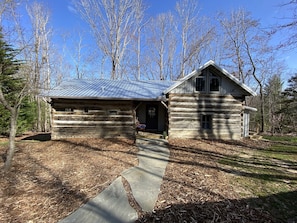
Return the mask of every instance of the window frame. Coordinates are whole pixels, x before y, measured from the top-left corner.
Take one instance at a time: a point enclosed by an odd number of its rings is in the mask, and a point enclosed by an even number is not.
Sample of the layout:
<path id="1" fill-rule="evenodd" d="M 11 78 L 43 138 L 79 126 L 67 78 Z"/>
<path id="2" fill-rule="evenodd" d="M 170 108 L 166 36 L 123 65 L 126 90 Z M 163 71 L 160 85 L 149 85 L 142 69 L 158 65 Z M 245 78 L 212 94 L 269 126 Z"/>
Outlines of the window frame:
<path id="1" fill-rule="evenodd" d="M 69 107 L 67 107 L 63 109 L 65 110 L 63 111 L 68 112 L 74 112 L 74 109 Z"/>
<path id="2" fill-rule="evenodd" d="M 221 78 L 220 76 L 208 70 L 204 70 L 200 75 L 195 78 L 195 92 L 217 94 L 221 92 L 221 87 L 222 83 Z M 198 80 L 204 80 L 204 89 L 200 90 L 198 87 Z M 213 81 L 216 80 L 217 82 L 217 86 L 213 86 Z M 215 87 L 215 89 L 212 88 Z"/>
<path id="3" fill-rule="evenodd" d="M 114 116 L 119 115 L 119 110 L 117 109 L 111 109 L 107 110 L 107 115 L 110 116 Z"/>
<path id="4" fill-rule="evenodd" d="M 197 77 L 196 76 L 195 83 L 195 91 L 200 92 L 205 92 L 207 91 L 206 86 L 207 88 L 207 80 L 206 75 L 202 73 L 202 74 Z M 200 85 L 202 85 L 204 86 L 199 86 L 198 84 L 198 80 L 204 81 L 202 83 L 202 84 L 200 82 Z M 203 88 L 201 91 L 200 89 L 199 91 L 198 86 Z"/>
<path id="5" fill-rule="evenodd" d="M 220 92 L 221 84 L 220 78 L 216 75 L 212 73 L 211 74 L 213 75 L 209 75 L 209 92 Z M 212 90 L 212 82 L 213 80 L 217 80 L 218 84 L 218 86 L 214 86 L 218 88 L 218 90 Z"/>
<path id="6" fill-rule="evenodd" d="M 208 114 L 202 114 L 201 117 L 201 129 L 204 130 L 212 130 L 212 122 L 213 118 L 212 115 Z"/>

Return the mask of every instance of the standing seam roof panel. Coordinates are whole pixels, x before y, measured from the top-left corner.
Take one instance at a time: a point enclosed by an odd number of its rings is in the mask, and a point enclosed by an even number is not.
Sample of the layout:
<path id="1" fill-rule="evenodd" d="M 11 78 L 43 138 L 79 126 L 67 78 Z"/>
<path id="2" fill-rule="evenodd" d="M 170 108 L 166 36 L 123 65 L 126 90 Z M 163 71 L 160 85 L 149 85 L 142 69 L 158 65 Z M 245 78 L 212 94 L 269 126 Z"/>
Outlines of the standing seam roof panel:
<path id="1" fill-rule="evenodd" d="M 157 99 L 163 96 L 163 91 L 174 84 L 176 82 L 170 81 L 139 81 L 117 80 L 89 80 L 75 79 L 77 80 L 66 81 L 62 83 L 62 84 L 47 92 L 44 92 L 43 96 L 55 98 L 61 98 L 65 97 L 70 98 L 98 98 L 129 99 Z"/>

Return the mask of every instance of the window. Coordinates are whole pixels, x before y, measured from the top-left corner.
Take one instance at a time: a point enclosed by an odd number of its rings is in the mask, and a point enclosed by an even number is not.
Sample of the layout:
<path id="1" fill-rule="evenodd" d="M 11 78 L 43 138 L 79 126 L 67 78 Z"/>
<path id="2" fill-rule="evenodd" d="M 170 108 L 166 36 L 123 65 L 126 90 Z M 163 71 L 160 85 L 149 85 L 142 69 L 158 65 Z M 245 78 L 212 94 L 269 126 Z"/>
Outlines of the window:
<path id="1" fill-rule="evenodd" d="M 205 76 L 203 73 L 202 76 L 197 77 L 196 80 L 196 91 L 203 91 L 207 90 L 205 88 Z"/>
<path id="2" fill-rule="evenodd" d="M 108 115 L 118 115 L 118 112 L 120 111 L 116 110 L 109 110 L 108 113 Z"/>
<path id="3" fill-rule="evenodd" d="M 201 118 L 201 128 L 207 130 L 208 128 L 208 130 L 212 128 L 212 119 L 211 115 L 202 115 Z"/>
<path id="4" fill-rule="evenodd" d="M 220 77 L 214 74 L 207 70 L 205 70 L 201 75 L 196 78 L 196 91 L 201 92 L 219 92 L 220 90 L 221 80 L 220 82 Z"/>
<path id="5" fill-rule="evenodd" d="M 196 78 L 196 91 L 205 91 L 205 78 Z"/>
<path id="6" fill-rule="evenodd" d="M 150 118 L 154 118 L 156 115 L 156 108 L 154 107 L 150 107 L 148 110 L 148 114 Z"/>
<path id="7" fill-rule="evenodd" d="M 219 91 L 220 86 L 220 82 L 218 77 L 216 75 L 212 74 L 210 76 L 210 91 Z"/>

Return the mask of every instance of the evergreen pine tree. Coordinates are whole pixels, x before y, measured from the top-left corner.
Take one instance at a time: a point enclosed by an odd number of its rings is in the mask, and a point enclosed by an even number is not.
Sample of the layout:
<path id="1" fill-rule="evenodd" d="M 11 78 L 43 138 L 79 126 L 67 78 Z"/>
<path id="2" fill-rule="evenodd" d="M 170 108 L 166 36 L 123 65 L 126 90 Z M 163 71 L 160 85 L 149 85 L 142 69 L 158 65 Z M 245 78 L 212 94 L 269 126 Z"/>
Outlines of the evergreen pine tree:
<path id="1" fill-rule="evenodd" d="M 288 86 L 283 93 L 284 97 L 285 97 L 284 104 L 282 111 L 282 112 L 285 116 L 284 125 L 286 126 L 287 132 L 292 132 L 296 133 L 297 129 L 297 72 L 295 75 L 290 78 L 288 82 Z"/>
<path id="2" fill-rule="evenodd" d="M 282 129 L 281 127 L 282 123 L 282 114 L 279 112 L 282 108 L 282 86 L 283 84 L 279 75 L 277 74 L 274 75 L 268 79 L 267 83 L 264 88 L 265 105 L 266 115 L 267 113 L 266 120 L 267 130 L 269 130 L 272 135 L 275 133 L 281 133 Z"/>
<path id="3" fill-rule="evenodd" d="M 17 121 L 22 101 L 26 96 L 27 92 L 26 85 L 26 81 L 22 78 L 20 76 L 19 70 L 22 63 L 18 60 L 16 58 L 18 52 L 11 47 L 5 42 L 1 33 L 0 34 L 0 101 L 2 108 L 6 109 L 9 113 L 10 126 L 9 127 L 9 148 L 7 153 L 6 160 L 4 166 L 5 171 L 9 170 L 15 151 L 15 138 L 17 130 Z"/>

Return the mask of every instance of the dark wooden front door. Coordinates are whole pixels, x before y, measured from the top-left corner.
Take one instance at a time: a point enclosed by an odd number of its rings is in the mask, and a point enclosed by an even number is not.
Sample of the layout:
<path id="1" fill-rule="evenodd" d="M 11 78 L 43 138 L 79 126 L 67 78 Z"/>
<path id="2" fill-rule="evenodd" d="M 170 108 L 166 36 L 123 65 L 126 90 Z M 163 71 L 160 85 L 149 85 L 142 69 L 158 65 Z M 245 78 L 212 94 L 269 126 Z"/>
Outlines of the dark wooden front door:
<path id="1" fill-rule="evenodd" d="M 147 105 L 146 108 L 146 129 L 149 130 L 156 130 L 157 132 L 158 128 L 158 106 L 156 105 Z"/>

